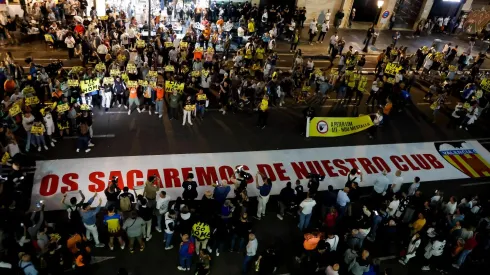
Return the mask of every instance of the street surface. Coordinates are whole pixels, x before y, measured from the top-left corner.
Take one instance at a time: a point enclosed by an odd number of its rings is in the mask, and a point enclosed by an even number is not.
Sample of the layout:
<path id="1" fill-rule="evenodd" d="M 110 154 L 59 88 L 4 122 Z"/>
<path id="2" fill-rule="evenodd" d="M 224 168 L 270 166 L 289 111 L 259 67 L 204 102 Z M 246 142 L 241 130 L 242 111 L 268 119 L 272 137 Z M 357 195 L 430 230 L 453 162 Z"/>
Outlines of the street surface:
<path id="1" fill-rule="evenodd" d="M 268 125 L 263 131 L 255 127 L 257 118 L 256 114 L 230 113 L 223 115 L 212 108 L 207 112 L 203 121 L 195 120 L 193 126 L 182 126 L 180 121 L 170 121 L 166 115 L 160 120 L 157 115 L 134 111 L 129 117 L 125 108 L 113 108 L 107 113 L 94 109 L 94 146 L 90 153 L 75 153 L 76 139 L 69 137 L 59 141 L 55 148 L 41 154 L 35 152 L 29 153 L 39 159 L 60 159 L 169 154 L 230 152 L 363 145 L 471 139 L 488 137 L 490 133 L 485 118 L 477 121 L 475 129 L 469 131 L 446 129 L 450 110 L 442 110 L 443 114 L 436 123 L 432 123 L 432 113 L 427 102 L 422 101 L 424 93 L 418 86 L 411 90 L 413 105 L 409 105 L 403 112 L 391 114 L 390 121 L 381 128 L 377 139 L 371 141 L 364 132 L 337 138 L 307 138 L 299 134 L 304 131 L 302 110 L 306 106 L 299 106 L 288 100 L 285 107 L 276 107 L 271 109 Z M 105 248 L 93 249 L 95 257 L 114 257 L 93 265 L 91 275 L 115 274 L 119 267 L 126 267 L 133 275 L 154 274 L 191 274 L 177 271 L 178 253 L 176 248 L 169 251 L 164 250 L 162 234 L 153 231 L 153 239 L 148 243 L 144 252 L 129 253 L 128 249 L 111 251 Z M 254 225 L 259 244 L 259 252 L 270 243 L 280 243 L 280 267 L 277 274 L 302 274 L 298 266 L 293 260 L 301 247 L 302 235 L 296 227 L 296 221 L 291 218 L 280 221 L 276 218 L 276 203 L 272 199 L 268 205 L 267 217 Z M 32 56 L 37 63 L 46 64 L 52 59 L 62 59 L 66 66 L 80 65 L 79 60 L 66 60 L 67 53 L 63 50 L 47 50 L 42 42 L 20 47 L 5 47 L 3 51 L 12 51 L 17 61 L 22 63 L 25 57 Z M 423 192 L 429 193 L 438 188 L 448 194 L 463 194 L 488 192 L 487 185 L 470 185 L 465 181 L 422 183 Z M 239 274 L 243 256 L 239 253 L 224 252 L 218 257 L 212 256 L 212 274 Z M 315 106 L 318 116 L 352 116 L 374 112 L 363 103 L 357 108 L 353 106 L 342 107 L 333 99 L 329 99 L 324 106 Z M 421 274 L 419 260 L 415 260 L 405 267 L 398 264 L 397 259 L 388 259 L 381 261 L 381 270 L 390 266 L 396 275 Z M 361 51 L 365 30 L 340 30 L 339 32 L 347 41 L 346 50 L 351 43 L 355 50 Z M 399 45 L 408 46 L 410 53 L 422 45 L 430 45 L 435 37 L 409 38 L 410 32 L 403 32 Z M 323 44 L 308 45 L 303 42 L 300 46 L 305 56 L 326 55 L 331 30 Z M 292 58 L 286 43 L 280 42 L 278 46 L 280 60 L 277 67 L 284 68 L 291 66 Z M 376 46 L 383 50 L 391 41 L 391 32 L 385 30 L 378 39 Z M 485 267 L 472 265 L 471 269 L 463 269 L 452 274 L 484 274 Z M 377 257 L 394 255 L 385 249 L 371 245 L 373 254 Z M 454 37 L 436 36 L 445 41 L 450 40 L 462 47 L 468 43 Z M 372 51 L 365 68 L 374 68 L 376 53 Z M 331 64 L 326 60 L 315 60 L 316 66 L 322 68 Z M 453 96 L 447 104 L 448 109 L 456 103 Z M 178 248 L 178 236 L 174 236 L 174 245 Z M 101 240 L 106 241 L 108 237 L 101 233 Z M 52 212 L 50 216 L 58 216 L 59 212 Z M 440 274 L 432 271 L 423 274 Z M 488 64 L 484 63 L 482 68 L 487 68 Z"/>

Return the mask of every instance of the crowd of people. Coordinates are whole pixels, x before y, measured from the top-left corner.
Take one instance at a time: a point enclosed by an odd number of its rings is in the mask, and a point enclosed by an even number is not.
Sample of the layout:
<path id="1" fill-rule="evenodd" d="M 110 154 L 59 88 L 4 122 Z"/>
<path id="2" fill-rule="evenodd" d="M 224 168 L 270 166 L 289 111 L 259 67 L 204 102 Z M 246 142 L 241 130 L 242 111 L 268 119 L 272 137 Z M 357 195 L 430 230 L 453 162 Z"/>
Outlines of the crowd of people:
<path id="1" fill-rule="evenodd" d="M 66 214 L 47 217 L 44 211 L 44 203 L 40 201 L 30 215 L 5 215 L 0 232 L 0 270 L 5 274 L 62 274 L 64 270 L 74 268 L 77 274 L 90 274 L 90 263 L 94 249 L 126 250 L 131 254 L 144 251 L 147 243 L 151 242 L 154 235 L 162 234 L 163 242 L 162 249 L 173 251 L 178 255 L 177 270 L 192 271 L 196 274 L 212 274 L 214 259 L 224 253 L 243 252 L 242 274 L 248 274 L 252 269 L 261 274 L 273 274 L 284 265 L 286 254 L 282 250 L 287 246 L 279 238 L 265 239 L 260 237 L 260 228 L 266 215 L 270 215 L 271 209 L 277 209 L 277 219 L 289 226 L 294 223 L 298 228 L 295 234 L 304 237 L 301 250 L 293 250 L 301 274 L 386 274 L 395 274 L 391 268 L 380 270 L 380 262 L 375 258 L 389 253 L 399 255 L 400 265 L 421 264 L 423 271 L 434 269 L 444 274 L 454 269 L 464 268 L 470 261 L 474 264 L 488 259 L 490 220 L 488 210 L 489 200 L 475 195 L 463 197 L 447 196 L 441 191 L 425 194 L 420 191 L 421 179 L 416 177 L 407 186 L 400 170 L 391 175 L 385 172 L 376 177 L 371 195 L 361 197 L 360 185 L 365 184 L 361 170 L 352 169 L 346 178 L 345 188 L 335 191 L 331 185 L 324 191 L 318 191 L 324 183 L 324 176 L 310 174 L 307 182 L 296 181 L 294 186 L 288 181 L 277 197 L 270 195 L 274 182 L 264 174 L 258 172 L 254 177 L 259 196 L 255 199 L 248 197 L 247 186 L 252 175 L 237 167 L 235 174 L 229 181 L 223 180 L 208 188 L 199 199 L 194 174 L 189 173 L 183 183 L 181 196 L 172 199 L 160 186 L 161 179 L 150 176 L 142 189 L 132 190 L 120 185 L 117 178 L 113 178 L 103 194 L 96 193 L 87 200 L 83 192 L 65 194 L 60 204 L 66 210 Z M 119 274 L 127 274 L 122 268 Z"/>
<path id="2" fill-rule="evenodd" d="M 77 135 L 76 152 L 89 152 L 93 148 L 92 109 L 97 107 L 107 112 L 111 109 L 144 112 L 162 119 L 167 113 L 170 120 L 182 119 L 182 124 L 193 125 L 193 120 L 204 119 L 209 104 L 216 104 L 223 115 L 230 112 L 258 112 L 257 127 L 266 128 L 270 106 L 283 106 L 287 96 L 299 104 L 324 103 L 327 98 L 335 96 L 339 106 L 360 106 L 364 95 L 374 123 L 368 135 L 375 139 L 378 127 L 390 119 L 390 112 L 400 112 L 410 104 L 410 90 L 420 73 L 420 80 L 432 83 L 425 98 L 430 104 L 436 123 L 450 93 L 461 100 L 451 112 L 449 127 L 468 128 L 488 107 L 489 84 L 479 69 L 485 58 L 483 53 L 470 63 L 473 42 L 459 57 L 458 47 L 447 43 L 439 52 L 436 45 L 421 48 L 409 56 L 406 47 L 396 45 L 400 35 L 394 31 L 393 43 L 378 56 L 374 81 L 368 86 L 368 76 L 363 71 L 367 58 L 350 47 L 344 52 L 345 40 L 334 33 L 329 39 L 329 53 L 332 61 L 339 57 L 338 64 L 320 70 L 310 58 L 305 60 L 298 46 L 306 19 L 306 9 L 270 6 L 261 12 L 255 4 L 212 4 L 209 9 L 189 8 L 177 10 L 167 7 L 149 21 L 129 17 L 122 11 L 109 7 L 105 16 L 98 17 L 84 9 L 83 0 L 60 4 L 50 0 L 43 5 L 36 2 L 29 6 L 26 18 L 8 18 L 9 26 L 3 30 L 12 44 L 19 43 L 17 30 L 32 20 L 39 21 L 49 47 L 67 47 L 69 59 L 79 57 L 84 65 L 65 70 L 59 61 L 43 67 L 30 58 L 26 59 L 30 67 L 26 74 L 10 52 L 5 54 L 0 67 L 2 102 L 0 142 L 3 148 L 2 165 L 10 165 L 13 171 L 0 185 L 0 203 L 2 211 L 22 211 L 19 206 L 26 196 L 29 184 L 22 169 L 30 162 L 27 156 L 33 145 L 37 151 L 49 150 L 68 135 Z M 257 226 L 265 216 L 273 182 L 259 173 L 255 180 L 259 194 L 256 207 L 247 194 L 247 182 L 252 176 L 238 169 L 235 178 L 220 182 L 197 202 L 197 185 L 190 173 L 183 185 L 185 191 L 180 198 L 171 198 L 158 187 L 158 178 L 149 178 L 141 195 L 121 185 L 114 178 L 104 193 L 107 203 L 102 205 L 102 194 L 96 194 L 85 202 L 84 194 L 66 196 L 61 203 L 67 210 L 67 217 L 55 223 L 45 221 L 44 204 L 40 201 L 29 220 L 20 215 L 7 215 L 1 228 L 0 267 L 7 272 L 60 274 L 72 266 L 80 274 L 88 274 L 93 249 L 127 249 L 131 253 L 143 251 L 155 232 L 162 233 L 167 251 L 177 247 L 179 258 L 178 269 L 184 271 L 195 269 L 198 274 L 210 274 L 212 259 L 229 250 L 244 252 L 242 274 L 255 269 L 261 274 L 273 274 L 280 266 L 280 244 L 259 239 L 256 235 Z M 375 182 L 373 194 L 366 200 L 360 199 L 359 186 L 363 180 L 358 171 L 353 169 L 344 188 L 336 193 L 331 185 L 326 192 L 317 192 L 323 178 L 312 175 L 304 187 L 300 181 L 285 186 L 278 197 L 278 220 L 298 219 L 298 233 L 304 234 L 303 250 L 298 252 L 296 258 L 305 274 L 362 274 L 369 271 L 392 274 L 391 269 L 380 271 L 372 256 L 379 253 L 370 243 L 382 243 L 400 255 L 400 263 L 406 265 L 416 254 L 424 263 L 423 270 L 434 268 L 446 273 L 453 263 L 455 269 L 464 266 L 468 254 L 474 262 L 488 257 L 488 202 L 475 196 L 460 199 L 445 196 L 440 192 L 424 194 L 417 190 L 421 181 L 417 177 L 406 192 L 401 192 L 401 171 L 389 178 L 384 172 Z M 294 54 L 290 73 L 277 70 L 276 39 L 287 39 Z M 307 25 L 310 44 L 323 42 L 330 25 L 330 11 L 320 20 L 315 19 Z M 368 30 L 364 44 L 374 43 L 377 34 L 372 25 Z M 315 110 L 310 106 L 304 112 L 306 117 L 315 116 Z M 76 16 L 84 13 L 89 15 L 81 20 Z M 336 27 L 341 15 L 334 17 Z M 470 73 L 459 73 L 466 68 Z"/>

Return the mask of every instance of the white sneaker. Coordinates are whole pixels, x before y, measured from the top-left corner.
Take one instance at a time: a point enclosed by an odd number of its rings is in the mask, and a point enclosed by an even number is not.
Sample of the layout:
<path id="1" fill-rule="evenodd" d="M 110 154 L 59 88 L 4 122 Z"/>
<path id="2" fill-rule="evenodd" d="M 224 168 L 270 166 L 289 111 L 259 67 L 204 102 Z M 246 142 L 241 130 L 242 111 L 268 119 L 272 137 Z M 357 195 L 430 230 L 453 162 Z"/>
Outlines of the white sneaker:
<path id="1" fill-rule="evenodd" d="M 152 235 L 151 235 L 147 237 L 146 236 L 146 241 L 149 241 L 152 237 Z"/>
<path id="2" fill-rule="evenodd" d="M 121 106 L 121 104 L 118 104 L 118 108 L 122 107 Z"/>
<path id="3" fill-rule="evenodd" d="M 162 230 L 160 228 L 156 227 L 156 229 L 155 227 L 156 231 L 160 232 L 161 234 Z"/>
<path id="4" fill-rule="evenodd" d="M 54 139 L 54 138 L 50 139 L 52 140 L 52 142 L 56 143 L 58 141 Z"/>
<path id="5" fill-rule="evenodd" d="M 225 109 L 224 111 L 223 109 L 223 115 L 227 114 L 226 113 Z"/>
<path id="6" fill-rule="evenodd" d="M 182 126 L 185 126 L 185 123 L 183 123 Z"/>
<path id="7" fill-rule="evenodd" d="M 48 150 L 48 148 L 45 144 L 44 146 L 44 149 L 47 150 Z"/>
<path id="8" fill-rule="evenodd" d="M 428 266 L 424 266 L 420 269 L 424 271 L 429 271 L 430 269 L 430 267 Z"/>
<path id="9" fill-rule="evenodd" d="M 282 216 L 279 214 L 277 214 L 277 218 L 281 220 L 283 220 L 283 216 Z"/>
<path id="10" fill-rule="evenodd" d="M 139 114 L 140 112 L 141 114 L 141 109 L 139 108 L 137 108 Z"/>
<path id="11" fill-rule="evenodd" d="M 193 125 L 191 122 L 188 124 Z"/>
<path id="12" fill-rule="evenodd" d="M 109 248 L 111 251 L 115 248 L 114 247 L 109 246 Z"/>
<path id="13" fill-rule="evenodd" d="M 218 250 L 216 250 L 216 256 L 218 257 L 220 255 Z"/>
<path id="14" fill-rule="evenodd" d="M 55 144 L 52 142 L 49 144 L 53 147 L 55 147 Z"/>
<path id="15" fill-rule="evenodd" d="M 168 246 L 170 247 L 165 247 L 165 250 L 169 250 L 173 249 L 173 245 Z"/>
<path id="16" fill-rule="evenodd" d="M 88 147 L 92 147 L 95 146 L 93 143 L 89 142 Z"/>
<path id="17" fill-rule="evenodd" d="M 76 149 L 77 154 L 80 150 L 81 149 Z"/>
<path id="18" fill-rule="evenodd" d="M 92 150 L 89 148 L 84 151 L 87 153 L 91 151 Z"/>
<path id="19" fill-rule="evenodd" d="M 38 147 L 38 152 L 41 152 L 41 146 Z"/>
<path id="20" fill-rule="evenodd" d="M 163 116 L 164 115 L 159 115 L 159 118 L 162 118 Z"/>
<path id="21" fill-rule="evenodd" d="M 128 113 L 129 116 L 131 114 L 131 110 L 129 110 Z"/>
<path id="22" fill-rule="evenodd" d="M 122 246 L 121 244 L 121 250 L 124 250 L 125 246 L 125 244 L 124 242 Z"/>
<path id="23" fill-rule="evenodd" d="M 94 246 L 100 248 L 105 247 L 105 244 L 101 243 L 97 244 Z"/>
<path id="24" fill-rule="evenodd" d="M 190 271 L 190 268 L 187 268 L 186 271 Z"/>
<path id="25" fill-rule="evenodd" d="M 128 106 L 124 105 L 124 108 L 127 109 L 128 109 Z"/>
<path id="26" fill-rule="evenodd" d="M 177 269 L 181 271 L 185 271 L 186 269 L 180 266 L 178 266 Z"/>
<path id="27" fill-rule="evenodd" d="M 149 115 L 152 115 L 151 110 L 149 110 Z"/>

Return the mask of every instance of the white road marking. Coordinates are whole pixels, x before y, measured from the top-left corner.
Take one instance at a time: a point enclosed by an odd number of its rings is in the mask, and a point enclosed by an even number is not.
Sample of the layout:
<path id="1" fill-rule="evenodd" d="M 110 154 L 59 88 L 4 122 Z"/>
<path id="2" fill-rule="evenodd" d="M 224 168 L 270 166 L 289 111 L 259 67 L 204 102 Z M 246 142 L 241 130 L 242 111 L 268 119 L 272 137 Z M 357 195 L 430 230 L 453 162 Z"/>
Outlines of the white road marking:
<path id="1" fill-rule="evenodd" d="M 115 134 L 107 134 L 105 135 L 93 135 L 92 139 L 93 138 L 114 138 L 115 136 Z M 76 139 L 79 137 L 77 136 L 68 136 L 64 137 L 64 139 Z"/>

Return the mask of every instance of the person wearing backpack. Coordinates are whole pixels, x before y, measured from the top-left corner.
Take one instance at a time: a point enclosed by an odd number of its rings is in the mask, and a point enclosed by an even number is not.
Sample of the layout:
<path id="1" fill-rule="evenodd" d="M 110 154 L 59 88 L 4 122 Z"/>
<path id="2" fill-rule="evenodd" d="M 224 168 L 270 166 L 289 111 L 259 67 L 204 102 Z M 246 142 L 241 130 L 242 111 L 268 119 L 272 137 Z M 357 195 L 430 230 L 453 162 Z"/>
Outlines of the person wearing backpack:
<path id="1" fill-rule="evenodd" d="M 79 192 L 81 196 L 81 200 L 78 202 L 76 197 L 71 197 L 69 201 L 70 202 L 69 204 L 65 202 L 67 196 L 66 192 L 63 196 L 63 200 L 62 198 L 61 204 L 64 206 L 68 213 L 68 218 L 71 219 L 72 217 L 71 215 L 76 213 L 82 206 L 85 201 L 85 197 L 82 191 L 80 189 Z"/>
<path id="2" fill-rule="evenodd" d="M 184 234 L 183 236 L 182 234 L 182 242 L 180 243 L 179 254 L 179 263 L 178 270 L 183 271 L 190 271 L 190 268 L 192 264 L 192 258 L 193 254 L 195 251 L 195 246 L 193 242 L 189 239 L 189 235 L 188 234 Z"/>
<path id="3" fill-rule="evenodd" d="M 38 272 L 31 261 L 31 257 L 30 255 L 23 252 L 22 251 L 19 255 L 20 261 L 18 262 L 19 274 L 32 275 L 36 275 L 39 273 Z"/>
<path id="4" fill-rule="evenodd" d="M 129 189 L 128 187 L 124 187 L 122 192 L 119 196 L 118 201 L 119 199 L 119 206 L 124 220 L 129 217 L 130 214 L 133 208 L 133 204 L 135 201 L 135 197 L 133 194 L 129 193 Z"/>
<path id="5" fill-rule="evenodd" d="M 164 229 L 165 235 L 164 239 L 165 245 L 165 250 L 169 250 L 173 248 L 172 241 L 172 237 L 174 233 L 175 227 L 175 223 L 176 213 L 174 210 L 170 210 L 165 214 Z"/>

